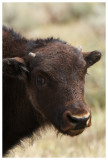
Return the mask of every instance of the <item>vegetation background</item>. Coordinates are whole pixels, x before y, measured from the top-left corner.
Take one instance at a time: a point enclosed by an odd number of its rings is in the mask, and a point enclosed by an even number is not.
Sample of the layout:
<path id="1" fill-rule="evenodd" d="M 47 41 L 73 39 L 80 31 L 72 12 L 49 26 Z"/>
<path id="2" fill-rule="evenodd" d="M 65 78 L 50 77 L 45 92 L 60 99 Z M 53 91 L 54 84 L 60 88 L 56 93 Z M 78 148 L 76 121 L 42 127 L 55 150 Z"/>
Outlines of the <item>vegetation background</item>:
<path id="1" fill-rule="evenodd" d="M 3 3 L 3 24 L 9 27 L 12 27 L 16 31 L 20 33 L 27 38 L 34 38 L 32 39 L 51 37 L 60 38 L 66 41 L 76 47 L 80 45 L 83 46 L 83 51 L 88 51 L 97 50 L 101 51 L 103 55 L 101 61 L 96 64 L 89 69 L 86 77 L 85 88 L 85 97 L 88 105 L 91 109 L 92 113 L 92 126 L 89 128 L 82 134 L 76 137 L 60 136 L 57 137 L 54 129 L 46 129 L 46 131 L 42 131 L 38 136 L 34 133 L 32 137 L 21 140 L 21 143 L 10 150 L 6 157 L 105 157 L 105 142 L 106 144 L 105 135 L 105 125 L 106 127 L 105 114 L 105 3 Z"/>

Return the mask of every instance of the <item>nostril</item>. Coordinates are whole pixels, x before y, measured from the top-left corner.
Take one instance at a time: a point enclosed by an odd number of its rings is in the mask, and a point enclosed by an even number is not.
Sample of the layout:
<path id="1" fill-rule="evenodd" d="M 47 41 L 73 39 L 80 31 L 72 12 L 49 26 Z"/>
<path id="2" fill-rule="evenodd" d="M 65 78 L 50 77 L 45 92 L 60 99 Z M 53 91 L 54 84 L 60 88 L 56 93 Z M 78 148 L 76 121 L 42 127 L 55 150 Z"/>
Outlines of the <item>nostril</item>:
<path id="1" fill-rule="evenodd" d="M 86 123 L 89 118 L 90 117 L 84 118 L 86 117 L 82 117 L 78 118 L 74 116 L 67 115 L 67 116 L 70 121 L 70 122 L 74 123 L 78 123 L 83 124 L 81 123 L 85 124 L 86 124 Z"/>
<path id="2" fill-rule="evenodd" d="M 67 117 L 70 122 L 74 123 L 78 123 L 79 120 L 77 120 L 79 119 L 71 116 L 72 115 L 67 114 Z"/>

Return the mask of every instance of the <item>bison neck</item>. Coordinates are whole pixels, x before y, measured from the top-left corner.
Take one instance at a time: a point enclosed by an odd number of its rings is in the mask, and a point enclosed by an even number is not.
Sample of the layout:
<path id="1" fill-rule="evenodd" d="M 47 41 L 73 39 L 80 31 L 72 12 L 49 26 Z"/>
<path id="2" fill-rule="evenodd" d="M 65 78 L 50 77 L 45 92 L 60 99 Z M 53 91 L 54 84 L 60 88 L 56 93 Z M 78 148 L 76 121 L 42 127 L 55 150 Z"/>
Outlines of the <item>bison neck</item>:
<path id="1" fill-rule="evenodd" d="M 4 76 L 3 83 L 3 106 L 4 104 L 3 111 L 3 138 L 4 144 L 3 149 L 4 147 L 4 152 L 19 141 L 22 138 L 26 136 L 30 136 L 34 130 L 38 129 L 41 126 L 42 122 L 43 121 L 39 121 L 39 116 L 41 120 L 41 117 L 37 111 L 35 111 L 30 102 L 27 95 L 26 94 L 26 90 L 24 87 L 24 82 L 20 80 L 14 78 L 10 78 L 6 76 Z"/>

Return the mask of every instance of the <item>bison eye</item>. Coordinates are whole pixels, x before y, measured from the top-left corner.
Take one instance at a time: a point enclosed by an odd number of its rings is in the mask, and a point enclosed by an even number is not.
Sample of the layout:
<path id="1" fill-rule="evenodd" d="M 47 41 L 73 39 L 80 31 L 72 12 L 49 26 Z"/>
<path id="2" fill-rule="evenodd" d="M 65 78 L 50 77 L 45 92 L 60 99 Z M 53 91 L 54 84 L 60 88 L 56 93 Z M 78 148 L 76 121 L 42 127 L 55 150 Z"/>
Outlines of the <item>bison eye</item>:
<path id="1" fill-rule="evenodd" d="M 37 80 L 37 84 L 40 86 L 45 86 L 47 84 L 46 80 L 47 79 L 42 76 L 43 75 L 38 75 Z"/>

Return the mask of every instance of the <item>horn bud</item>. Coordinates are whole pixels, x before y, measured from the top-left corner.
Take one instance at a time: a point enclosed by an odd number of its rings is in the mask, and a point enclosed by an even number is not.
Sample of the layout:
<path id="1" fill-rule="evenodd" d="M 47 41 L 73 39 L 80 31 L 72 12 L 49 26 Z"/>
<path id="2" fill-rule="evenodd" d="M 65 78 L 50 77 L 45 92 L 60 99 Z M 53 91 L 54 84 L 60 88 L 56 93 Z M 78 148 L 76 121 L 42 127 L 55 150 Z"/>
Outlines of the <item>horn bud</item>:
<path id="1" fill-rule="evenodd" d="M 81 53 L 82 49 L 82 46 L 78 46 L 77 48 Z"/>
<path id="2" fill-rule="evenodd" d="M 31 52 L 27 55 L 31 55 L 29 56 L 34 57 L 36 56 L 35 53 Z"/>

